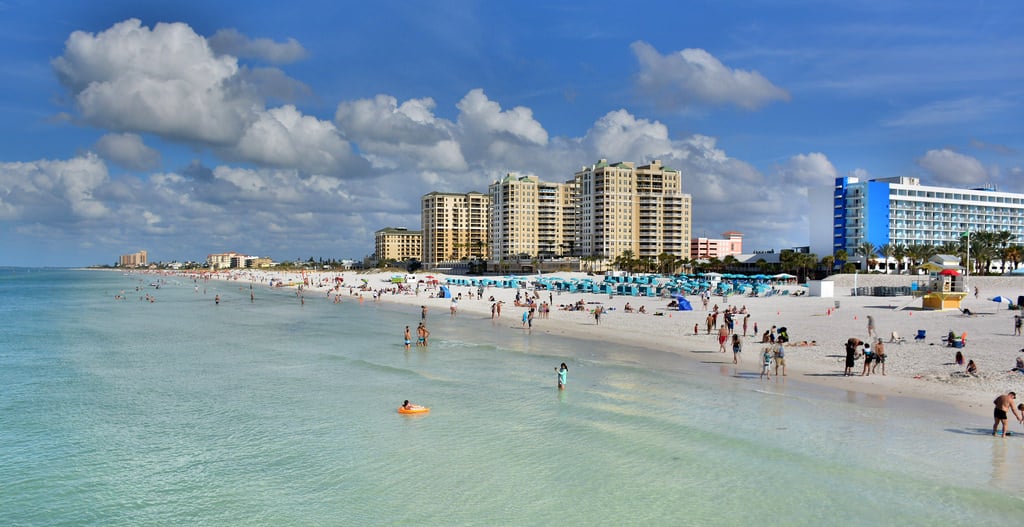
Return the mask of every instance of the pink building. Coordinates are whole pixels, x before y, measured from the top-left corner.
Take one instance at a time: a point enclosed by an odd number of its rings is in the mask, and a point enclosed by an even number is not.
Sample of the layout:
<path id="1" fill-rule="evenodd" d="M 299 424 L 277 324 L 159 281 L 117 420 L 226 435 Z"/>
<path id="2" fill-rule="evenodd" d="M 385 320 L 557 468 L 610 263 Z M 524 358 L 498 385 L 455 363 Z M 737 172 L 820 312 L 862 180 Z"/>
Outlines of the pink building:
<path id="1" fill-rule="evenodd" d="M 696 238 L 691 238 L 691 243 L 690 258 L 696 260 L 703 260 L 715 258 L 721 259 L 729 255 L 737 255 L 742 253 L 742 233 L 734 231 L 728 231 L 722 234 L 724 239 Z"/>

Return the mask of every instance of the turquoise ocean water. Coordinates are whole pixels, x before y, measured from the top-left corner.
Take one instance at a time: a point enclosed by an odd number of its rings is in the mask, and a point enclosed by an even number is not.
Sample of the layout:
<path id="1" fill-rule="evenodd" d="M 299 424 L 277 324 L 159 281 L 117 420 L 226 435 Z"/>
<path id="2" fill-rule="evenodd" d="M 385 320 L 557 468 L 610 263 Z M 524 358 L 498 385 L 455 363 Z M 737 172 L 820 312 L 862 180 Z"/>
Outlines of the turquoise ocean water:
<path id="1" fill-rule="evenodd" d="M 804 385 L 792 376 L 783 383 L 759 381 L 751 363 L 747 371 L 657 352 L 557 338 L 542 331 L 557 320 L 539 320 L 530 336 L 511 317 L 499 323 L 464 312 L 454 319 L 431 312 L 429 351 L 402 349 L 403 326 L 419 323 L 419 308 L 386 303 L 330 302 L 319 293 L 300 303 L 292 292 L 255 287 L 256 302 L 250 302 L 248 283 L 213 281 L 196 285 L 184 278 L 170 278 L 158 289 L 150 286 L 154 276 L 91 271 L 0 269 L 0 524 L 19 526 L 208 525 L 991 525 L 1019 521 L 1024 511 L 1024 436 L 997 440 L 985 435 L 989 421 L 941 407 Z M 433 408 L 428 416 L 399 416 L 395 408 L 406 398 Z M 558 393 L 554 369 L 563 360 L 570 366 L 568 390 Z M 128 300 L 113 299 L 123 289 Z"/>

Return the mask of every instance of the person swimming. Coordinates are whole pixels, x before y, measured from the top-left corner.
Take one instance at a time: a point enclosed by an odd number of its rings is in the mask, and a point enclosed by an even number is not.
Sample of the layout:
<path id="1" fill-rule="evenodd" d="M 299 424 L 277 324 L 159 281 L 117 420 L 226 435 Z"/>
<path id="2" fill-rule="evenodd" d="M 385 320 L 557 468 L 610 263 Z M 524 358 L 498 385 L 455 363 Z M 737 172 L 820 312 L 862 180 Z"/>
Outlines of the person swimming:
<path id="1" fill-rule="evenodd" d="M 424 408 L 425 407 L 419 405 L 411 404 L 409 400 L 404 400 L 403 404 L 402 404 L 401 408 L 405 410 L 415 410 Z"/>

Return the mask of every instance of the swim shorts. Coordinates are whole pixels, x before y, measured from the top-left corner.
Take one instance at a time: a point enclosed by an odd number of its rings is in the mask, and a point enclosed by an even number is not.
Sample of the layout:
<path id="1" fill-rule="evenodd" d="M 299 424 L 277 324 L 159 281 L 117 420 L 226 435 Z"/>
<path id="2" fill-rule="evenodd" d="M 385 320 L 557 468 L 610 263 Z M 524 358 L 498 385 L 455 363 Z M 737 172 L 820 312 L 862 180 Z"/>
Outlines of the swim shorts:
<path id="1" fill-rule="evenodd" d="M 995 419 L 1003 420 L 1007 419 L 1007 415 L 1006 411 L 1000 408 L 996 408 L 994 411 L 994 415 Z"/>

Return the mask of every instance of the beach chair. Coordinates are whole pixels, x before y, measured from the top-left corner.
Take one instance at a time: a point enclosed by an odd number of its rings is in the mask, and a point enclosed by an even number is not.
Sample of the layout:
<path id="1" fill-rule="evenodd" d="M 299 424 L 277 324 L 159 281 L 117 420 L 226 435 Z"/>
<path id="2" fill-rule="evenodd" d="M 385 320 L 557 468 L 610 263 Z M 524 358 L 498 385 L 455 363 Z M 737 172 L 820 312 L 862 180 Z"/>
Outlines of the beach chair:
<path id="1" fill-rule="evenodd" d="M 921 341 L 925 340 L 926 336 L 926 330 L 917 330 L 917 334 L 914 338 L 915 342 L 917 341 Z"/>

